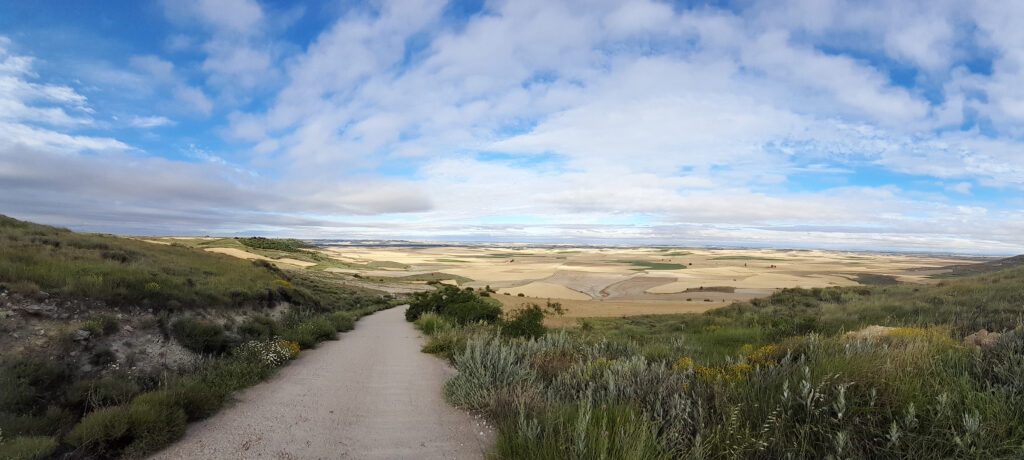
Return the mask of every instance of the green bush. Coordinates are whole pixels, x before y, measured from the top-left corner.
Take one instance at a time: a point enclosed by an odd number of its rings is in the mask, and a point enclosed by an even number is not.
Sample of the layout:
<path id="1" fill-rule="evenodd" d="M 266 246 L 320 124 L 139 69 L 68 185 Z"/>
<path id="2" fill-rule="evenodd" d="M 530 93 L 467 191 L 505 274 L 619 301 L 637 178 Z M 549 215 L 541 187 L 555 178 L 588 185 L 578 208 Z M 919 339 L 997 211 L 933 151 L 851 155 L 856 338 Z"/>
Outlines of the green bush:
<path id="1" fill-rule="evenodd" d="M 68 411 L 55 406 L 50 406 L 41 413 L 37 414 L 18 414 L 7 412 L 0 412 L 0 427 L 3 431 L 3 435 L 8 437 L 27 436 L 44 436 L 57 435 L 75 423 L 77 419 L 76 415 Z"/>
<path id="2" fill-rule="evenodd" d="M 96 453 L 112 455 L 127 446 L 131 440 L 129 429 L 130 425 L 128 406 L 116 406 L 97 410 L 87 414 L 70 432 L 64 439 L 73 445 L 84 448 Z"/>
<path id="3" fill-rule="evenodd" d="M 0 459 L 9 460 L 33 460 L 46 458 L 55 450 L 58 444 L 57 440 L 52 437 L 40 436 L 18 437 L 6 441 L 0 442 Z"/>
<path id="4" fill-rule="evenodd" d="M 48 401 L 53 401 L 60 392 L 61 387 L 67 383 L 68 375 L 67 370 L 62 366 L 51 360 L 29 355 L 17 355 L 3 358 L 0 362 L 0 411 L 21 412 L 38 412 L 46 407 Z"/>
<path id="5" fill-rule="evenodd" d="M 435 354 L 445 358 L 451 358 L 456 354 L 461 353 L 466 347 L 468 340 L 467 335 L 464 331 L 454 328 L 439 330 L 429 338 L 428 343 L 422 348 L 422 352 L 431 354 Z"/>
<path id="6" fill-rule="evenodd" d="M 171 335 L 185 348 L 198 354 L 220 354 L 226 350 L 228 343 L 223 327 L 217 324 L 192 318 L 181 318 L 171 323 Z"/>
<path id="7" fill-rule="evenodd" d="M 336 339 L 337 335 L 337 331 L 333 322 L 329 319 L 325 317 L 319 317 L 301 322 L 296 326 L 282 331 L 281 336 L 286 340 L 298 343 L 302 349 L 312 348 L 318 343 L 322 341 Z"/>
<path id="8" fill-rule="evenodd" d="M 265 316 L 258 316 L 248 319 L 239 326 L 236 330 L 243 340 L 253 340 L 268 339 L 273 337 L 278 334 L 278 324 L 272 319 Z"/>
<path id="9" fill-rule="evenodd" d="M 514 337 L 537 338 L 546 334 L 547 330 L 543 323 L 545 317 L 552 314 L 563 314 L 562 306 L 558 303 L 549 302 L 543 308 L 536 304 L 532 304 L 514 311 L 509 319 L 505 320 L 502 324 L 502 334 L 509 337 Z"/>
<path id="10" fill-rule="evenodd" d="M 67 399 L 69 403 L 77 407 L 83 408 L 86 412 L 103 407 L 120 405 L 128 403 L 139 390 L 128 378 L 105 377 L 99 379 L 78 381 L 71 385 L 67 391 Z"/>
<path id="11" fill-rule="evenodd" d="M 459 289 L 458 287 L 445 285 L 431 292 L 423 292 L 415 294 L 405 314 L 407 320 L 411 322 L 416 320 L 422 315 L 428 313 L 436 313 L 447 317 L 460 324 L 464 324 L 481 321 L 491 323 L 496 322 L 501 314 L 501 308 L 499 303 L 490 299 L 481 298 L 475 291 Z"/>
<path id="12" fill-rule="evenodd" d="M 504 388 L 521 385 L 528 385 L 536 379 L 536 372 L 529 366 L 528 351 L 522 347 L 504 343 L 499 340 L 470 341 L 463 352 L 455 355 L 453 361 L 459 373 L 443 385 L 444 395 L 455 405 L 470 410 L 479 410 L 491 407 L 494 402 L 493 395 Z"/>
<path id="13" fill-rule="evenodd" d="M 132 402 L 128 410 L 129 425 L 132 441 L 125 449 L 125 454 L 134 457 L 140 457 L 157 450 L 180 438 L 186 432 L 187 418 L 185 412 L 174 395 L 166 391 L 156 391 L 141 395 Z"/>
<path id="14" fill-rule="evenodd" d="M 531 304 L 512 313 L 511 318 L 502 324 L 502 334 L 509 337 L 517 337 L 536 338 L 545 334 L 547 330 L 543 323 L 545 314 L 541 307 L 535 304 Z"/>
<path id="15" fill-rule="evenodd" d="M 308 249 L 316 247 L 300 240 L 292 239 L 282 239 L 258 237 L 249 237 L 247 238 L 236 238 L 237 241 L 245 246 L 257 249 L 263 249 L 276 250 L 290 252 L 298 252 L 302 249 Z"/>
<path id="16" fill-rule="evenodd" d="M 496 322 L 500 318 L 502 311 L 500 306 L 486 301 L 478 297 L 473 301 L 449 304 L 444 307 L 440 312 L 444 316 L 450 318 L 459 324 L 465 324 L 479 322 L 492 323 Z"/>
<path id="17" fill-rule="evenodd" d="M 427 313 L 420 316 L 415 322 L 415 326 L 429 336 L 435 335 L 452 327 L 451 323 L 436 313 Z"/>
<path id="18" fill-rule="evenodd" d="M 88 331 L 94 335 L 109 335 L 119 331 L 119 324 L 116 318 L 108 315 L 104 315 L 97 319 L 88 321 L 82 325 L 81 329 Z"/>
<path id="19" fill-rule="evenodd" d="M 334 327 L 337 332 L 346 332 L 354 329 L 355 323 L 355 319 L 352 314 L 345 312 L 333 312 L 326 317 L 333 323 Z"/>
<path id="20" fill-rule="evenodd" d="M 222 407 L 226 394 L 227 393 L 213 386 L 202 383 L 195 378 L 170 387 L 167 391 L 173 395 L 177 406 L 182 407 L 189 422 L 205 419 L 214 414 Z M 238 389 L 244 386 L 235 384 Z"/>
<path id="21" fill-rule="evenodd" d="M 140 457 L 153 452 L 169 444 L 183 435 L 186 429 L 187 417 L 174 394 L 166 391 L 154 391 L 136 397 L 130 404 L 100 409 L 87 415 L 71 431 L 65 439 L 70 443 L 101 456 L 115 456 L 121 452 L 130 457 Z"/>

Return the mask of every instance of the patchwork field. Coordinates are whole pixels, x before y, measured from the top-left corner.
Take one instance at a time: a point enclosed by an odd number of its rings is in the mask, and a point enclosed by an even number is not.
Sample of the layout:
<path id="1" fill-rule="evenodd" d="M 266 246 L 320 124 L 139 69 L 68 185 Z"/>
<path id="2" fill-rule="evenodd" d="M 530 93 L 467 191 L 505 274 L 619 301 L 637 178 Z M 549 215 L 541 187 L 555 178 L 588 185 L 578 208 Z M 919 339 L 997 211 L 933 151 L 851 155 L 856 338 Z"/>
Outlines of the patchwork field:
<path id="1" fill-rule="evenodd" d="M 582 317 L 603 317 L 646 314 L 701 312 L 734 302 L 768 295 L 778 289 L 790 287 L 806 288 L 904 282 L 933 284 L 952 271 L 949 267 L 976 264 L 990 259 L 973 257 L 890 254 L 812 250 L 531 246 L 519 245 L 403 245 L 395 243 L 321 243 L 318 248 L 281 251 L 253 248 L 226 239 L 149 239 L 154 242 L 168 242 L 200 246 L 212 251 L 239 257 L 272 260 L 293 268 L 302 267 L 351 278 L 353 284 L 400 293 L 435 282 L 497 291 L 494 296 L 508 308 L 531 302 L 560 301 L 567 313 L 555 322 L 569 324 Z"/>

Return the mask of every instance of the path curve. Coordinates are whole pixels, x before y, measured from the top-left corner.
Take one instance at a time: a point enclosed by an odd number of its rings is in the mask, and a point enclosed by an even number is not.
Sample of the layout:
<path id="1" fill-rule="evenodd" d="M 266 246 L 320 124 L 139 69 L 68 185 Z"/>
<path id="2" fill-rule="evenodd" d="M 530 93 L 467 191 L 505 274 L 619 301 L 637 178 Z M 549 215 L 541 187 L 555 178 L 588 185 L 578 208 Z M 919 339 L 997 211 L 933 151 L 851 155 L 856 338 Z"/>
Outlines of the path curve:
<path id="1" fill-rule="evenodd" d="M 241 392 L 236 402 L 209 419 L 192 425 L 183 439 L 157 454 L 153 459 L 238 458 L 305 459 L 482 459 L 493 444 L 494 434 L 481 419 L 451 407 L 443 399 L 441 385 L 456 372 L 442 360 L 420 352 L 424 339 L 404 317 L 404 307 L 397 307 L 362 318 L 354 330 L 340 335 L 340 340 L 325 342 L 283 368 L 272 379 Z"/>

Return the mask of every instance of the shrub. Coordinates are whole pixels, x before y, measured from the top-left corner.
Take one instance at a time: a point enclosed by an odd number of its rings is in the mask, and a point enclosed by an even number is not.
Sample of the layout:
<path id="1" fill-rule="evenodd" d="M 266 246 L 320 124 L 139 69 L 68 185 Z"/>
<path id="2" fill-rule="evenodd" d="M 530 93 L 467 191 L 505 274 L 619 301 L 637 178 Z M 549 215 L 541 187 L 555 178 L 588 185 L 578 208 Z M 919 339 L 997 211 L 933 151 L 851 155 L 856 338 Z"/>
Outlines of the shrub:
<path id="1" fill-rule="evenodd" d="M 281 332 L 281 337 L 289 341 L 297 343 L 303 349 L 311 348 L 321 341 L 335 339 L 337 331 L 334 324 L 330 319 L 323 317 L 313 318 L 300 323 L 294 327 Z"/>
<path id="2" fill-rule="evenodd" d="M 141 395 L 134 400 L 129 407 L 128 415 L 129 421 L 129 430 L 133 441 L 125 449 L 125 453 L 130 456 L 141 456 L 155 451 L 169 444 L 183 435 L 186 429 L 187 419 L 185 412 L 179 405 L 174 395 L 166 391 L 156 391 Z"/>
<path id="3" fill-rule="evenodd" d="M 86 448 L 94 452 L 112 454 L 120 450 L 130 442 L 129 426 L 130 427 L 128 406 L 116 406 L 97 410 L 88 414 L 70 431 L 65 440 L 73 445 Z"/>
<path id="4" fill-rule="evenodd" d="M 445 358 L 452 358 L 455 354 L 460 353 L 465 349 L 467 342 L 467 337 L 465 332 L 461 330 L 453 328 L 450 328 L 436 331 L 430 338 L 427 344 L 420 350 L 425 353 L 435 354 Z"/>
<path id="5" fill-rule="evenodd" d="M 23 412 L 30 412 L 37 411 L 41 407 L 46 408 L 45 402 L 53 399 L 60 389 L 66 382 L 68 376 L 65 368 L 51 360 L 27 355 L 18 355 L 5 358 L 0 363 L 0 411 Z"/>
<path id="6" fill-rule="evenodd" d="M 219 354 L 226 350 L 228 343 L 223 327 L 217 324 L 190 318 L 181 318 L 171 323 L 171 335 L 185 348 L 198 354 Z"/>
<path id="7" fill-rule="evenodd" d="M 503 323 L 501 330 L 504 335 L 511 337 L 519 337 L 536 338 L 544 335 L 547 331 L 543 324 L 543 320 L 545 315 L 541 307 L 535 304 L 532 304 L 524 308 L 515 311 L 511 316 L 511 318 Z"/>
<path id="8" fill-rule="evenodd" d="M 262 249 L 277 250 L 289 252 L 299 252 L 301 249 L 314 248 L 316 247 L 300 240 L 292 239 L 282 239 L 258 237 L 249 237 L 247 238 L 235 238 L 238 242 L 245 246 L 257 249 Z"/>
<path id="9" fill-rule="evenodd" d="M 547 331 L 543 324 L 544 318 L 551 314 L 562 314 L 563 311 L 560 304 L 548 302 L 543 308 L 536 304 L 531 304 L 514 312 L 509 320 L 504 321 L 502 325 L 502 333 L 509 337 L 519 337 L 536 338 L 544 335 Z"/>
<path id="10" fill-rule="evenodd" d="M 173 386 L 167 390 L 173 395 L 176 405 L 184 410 L 187 421 L 191 422 L 204 419 L 215 413 L 223 404 L 226 393 L 218 389 L 195 380 L 189 380 Z"/>
<path id="11" fill-rule="evenodd" d="M 473 301 L 450 304 L 446 305 L 440 312 L 443 315 L 452 319 L 459 324 L 465 324 L 479 322 L 493 323 L 499 319 L 502 311 L 500 306 L 488 302 L 478 297 Z"/>
<path id="12" fill-rule="evenodd" d="M 438 333 L 451 328 L 453 326 L 443 317 L 435 313 L 426 313 L 421 316 L 415 321 L 415 325 L 428 336 L 432 336 Z"/>
<path id="13" fill-rule="evenodd" d="M 476 340 L 468 343 L 465 350 L 454 357 L 454 363 L 459 373 L 443 385 L 443 390 L 446 397 L 455 405 L 472 410 L 485 409 L 492 405 L 495 392 L 505 387 L 530 384 L 536 377 L 536 373 L 530 366 L 526 350 L 520 347 L 503 343 L 499 340 Z"/>
<path id="14" fill-rule="evenodd" d="M 104 407 L 125 404 L 138 392 L 138 388 L 128 379 L 111 377 L 107 377 L 99 379 L 78 381 L 71 385 L 67 392 L 68 402 L 78 407 L 83 408 L 86 412 Z"/>
<path id="15" fill-rule="evenodd" d="M 327 318 L 333 323 L 334 327 L 337 332 L 346 332 L 354 329 L 355 321 L 354 317 L 350 314 L 346 312 L 335 312 L 328 315 Z"/>
<path id="16" fill-rule="evenodd" d="M 265 316 L 256 316 L 247 320 L 237 327 L 237 331 L 243 340 L 247 340 L 268 339 L 274 337 L 278 332 L 278 326 L 276 322 L 270 318 Z"/>
<path id="17" fill-rule="evenodd" d="M 26 436 L 57 435 L 74 424 L 77 420 L 76 415 L 55 406 L 50 406 L 42 413 L 38 415 L 28 414 L 17 414 L 6 412 L 0 412 L 0 427 L 3 431 L 2 434 L 9 437 Z"/>
<path id="18" fill-rule="evenodd" d="M 58 444 L 55 438 L 44 436 L 25 436 L 21 437 L 17 437 L 7 441 L 0 442 L 0 459 L 9 460 L 34 460 L 48 457 L 56 448 Z"/>
<path id="19" fill-rule="evenodd" d="M 464 290 L 454 286 L 445 286 L 430 292 L 423 292 L 415 294 L 405 314 L 408 321 L 415 321 L 422 315 L 428 313 L 436 313 L 450 318 L 460 324 L 481 321 L 492 323 L 499 319 L 501 312 L 501 307 L 495 301 L 483 298 L 471 290 Z"/>

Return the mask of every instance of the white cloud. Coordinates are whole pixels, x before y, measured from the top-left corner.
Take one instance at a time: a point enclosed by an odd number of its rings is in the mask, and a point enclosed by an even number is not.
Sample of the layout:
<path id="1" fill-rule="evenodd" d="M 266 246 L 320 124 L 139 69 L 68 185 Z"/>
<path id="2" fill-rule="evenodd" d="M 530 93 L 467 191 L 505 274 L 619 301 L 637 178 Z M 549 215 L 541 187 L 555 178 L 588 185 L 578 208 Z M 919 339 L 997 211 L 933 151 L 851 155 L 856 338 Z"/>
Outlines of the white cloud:
<path id="1" fill-rule="evenodd" d="M 85 150 L 100 151 L 130 149 L 127 145 L 111 138 L 70 134 L 65 131 L 79 127 L 92 125 L 94 121 L 88 114 L 93 113 L 85 97 L 68 86 L 39 83 L 28 80 L 39 77 L 31 69 L 32 57 L 11 54 L 7 49 L 12 45 L 9 39 L 0 36 L 0 147 L 25 146 L 31 148 L 57 152 L 77 152 Z M 87 114 L 85 115 L 72 115 L 68 112 Z"/>
<path id="2" fill-rule="evenodd" d="M 185 86 L 179 86 L 173 89 L 173 94 L 176 100 L 182 104 L 188 109 L 209 116 L 213 109 L 213 103 L 209 100 L 201 89 L 195 87 Z"/>
<path id="3" fill-rule="evenodd" d="M 252 33 L 264 18 L 262 9 L 257 2 L 250 0 L 166 0 L 162 2 L 169 16 L 176 20 L 184 22 L 193 19 L 197 19 L 206 25 L 221 30 L 243 34 Z"/>
<path id="4" fill-rule="evenodd" d="M 151 128 L 176 124 L 173 121 L 165 117 L 159 116 L 140 117 L 136 116 L 128 123 L 132 126 L 139 128 Z"/>
<path id="5" fill-rule="evenodd" d="M 169 39 L 168 47 L 203 53 L 194 61 L 140 55 L 130 61 L 136 77 L 168 91 L 179 106 L 225 123 L 212 128 L 241 152 L 207 152 L 196 167 L 154 161 L 144 166 L 200 174 L 213 182 L 209 190 L 225 194 L 224 208 L 255 208 L 276 222 L 333 225 L 297 215 L 360 216 L 345 221 L 369 235 L 444 233 L 482 235 L 502 230 L 524 238 L 565 236 L 770 244 L 829 244 L 865 247 L 1002 251 L 1018 247 L 1024 216 L 1006 202 L 976 203 L 981 186 L 1023 191 L 1024 61 L 1023 9 L 950 0 L 928 3 L 838 0 L 747 2 L 737 9 L 691 8 L 648 0 L 582 2 L 525 0 L 487 2 L 482 13 L 468 18 L 447 18 L 442 0 L 386 1 L 354 5 L 302 50 L 277 35 L 305 11 L 293 10 L 283 19 L 253 1 L 165 1 L 166 13 L 191 35 Z M 9 101 L 7 113 L 34 113 L 34 122 L 69 127 L 88 120 L 86 100 L 71 88 L 52 85 Z M 128 148 L 112 139 L 57 137 L 20 124 L 20 135 L 39 151 Z M 908 177 L 870 187 L 854 185 L 865 167 L 922 178 L 929 185 L 920 192 Z M 31 60 L 0 56 L 0 67 L 12 82 L 28 83 Z M 992 74 L 974 73 L 961 61 L 969 54 L 993 57 Z M 212 207 L 217 200 L 197 198 L 177 204 L 176 212 Z M 252 189 L 276 196 L 262 204 L 243 198 Z M 160 126 L 169 118 L 137 117 L 128 123 Z M 164 183 L 166 194 L 194 196 Z M 963 132 L 959 126 L 976 120 L 981 127 Z M 152 212 L 152 204 L 136 203 L 139 213 Z M 481 224 L 507 218 L 509 226 Z"/>

